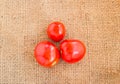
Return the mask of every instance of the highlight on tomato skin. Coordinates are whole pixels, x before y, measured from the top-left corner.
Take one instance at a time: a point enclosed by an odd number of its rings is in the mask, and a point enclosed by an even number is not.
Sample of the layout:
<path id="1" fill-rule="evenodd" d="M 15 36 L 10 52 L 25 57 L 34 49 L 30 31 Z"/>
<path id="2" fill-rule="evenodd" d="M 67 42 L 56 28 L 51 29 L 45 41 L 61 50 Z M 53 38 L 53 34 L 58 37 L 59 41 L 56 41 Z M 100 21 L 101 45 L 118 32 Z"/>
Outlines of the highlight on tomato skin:
<path id="1" fill-rule="evenodd" d="M 71 63 L 75 63 L 81 60 L 85 55 L 86 51 L 86 47 L 85 46 L 81 41 L 77 40 L 63 40 L 65 41 L 61 42 L 60 47 L 62 58 L 65 62 Z"/>
<path id="2" fill-rule="evenodd" d="M 57 64 L 60 58 L 60 54 L 59 51 L 55 45 L 50 42 L 46 41 L 38 43 L 36 47 L 35 48 L 34 53 L 36 61 L 41 65 L 45 67 L 51 67 Z"/>
<path id="3" fill-rule="evenodd" d="M 64 38 L 66 30 L 65 31 L 65 27 L 63 23 L 59 22 L 52 22 L 52 23 L 48 25 L 47 32 L 48 37 L 53 40 L 57 42 L 62 40 Z"/>

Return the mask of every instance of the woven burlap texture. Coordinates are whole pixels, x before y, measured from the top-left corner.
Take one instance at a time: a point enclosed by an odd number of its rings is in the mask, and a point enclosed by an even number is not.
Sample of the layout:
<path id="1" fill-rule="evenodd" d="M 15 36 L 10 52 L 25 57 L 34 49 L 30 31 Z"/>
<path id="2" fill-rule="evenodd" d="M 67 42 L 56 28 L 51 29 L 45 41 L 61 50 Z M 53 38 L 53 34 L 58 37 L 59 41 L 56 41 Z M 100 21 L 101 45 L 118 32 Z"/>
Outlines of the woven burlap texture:
<path id="1" fill-rule="evenodd" d="M 0 84 L 120 84 L 120 0 L 0 0 Z M 47 40 L 52 42 L 59 46 L 59 43 L 56 43 L 47 38 L 46 29 L 49 23 L 54 21 L 58 21 L 63 22 L 67 30 L 66 34 L 65 39 L 76 39 L 80 40 L 85 43 L 87 50 L 86 54 L 83 60 L 77 63 L 70 65 L 72 64 L 65 63 L 62 59 L 58 64 L 52 68 L 48 69 L 40 66 L 35 60 L 33 52 L 36 44 L 41 41 Z"/>

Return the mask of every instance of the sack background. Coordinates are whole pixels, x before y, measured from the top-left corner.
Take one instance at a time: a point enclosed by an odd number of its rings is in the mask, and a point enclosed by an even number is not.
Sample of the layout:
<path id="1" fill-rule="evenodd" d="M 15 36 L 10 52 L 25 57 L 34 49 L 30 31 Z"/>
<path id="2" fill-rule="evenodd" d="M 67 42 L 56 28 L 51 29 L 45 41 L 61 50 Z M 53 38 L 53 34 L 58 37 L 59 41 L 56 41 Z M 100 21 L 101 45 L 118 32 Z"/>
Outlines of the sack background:
<path id="1" fill-rule="evenodd" d="M 0 0 L 0 84 L 120 84 L 120 0 Z M 35 45 L 40 41 L 47 40 L 51 41 L 46 34 L 46 29 L 49 23 L 54 21 L 59 21 L 63 22 L 66 27 L 67 33 L 65 37 L 67 39 L 78 39 L 84 42 L 87 48 L 87 52 L 85 58 L 81 61 L 75 64 L 71 65 L 61 60 L 55 67 L 49 69 L 39 66 L 37 62 L 35 61 L 33 53 Z M 60 43 L 55 43 L 58 45 Z"/>

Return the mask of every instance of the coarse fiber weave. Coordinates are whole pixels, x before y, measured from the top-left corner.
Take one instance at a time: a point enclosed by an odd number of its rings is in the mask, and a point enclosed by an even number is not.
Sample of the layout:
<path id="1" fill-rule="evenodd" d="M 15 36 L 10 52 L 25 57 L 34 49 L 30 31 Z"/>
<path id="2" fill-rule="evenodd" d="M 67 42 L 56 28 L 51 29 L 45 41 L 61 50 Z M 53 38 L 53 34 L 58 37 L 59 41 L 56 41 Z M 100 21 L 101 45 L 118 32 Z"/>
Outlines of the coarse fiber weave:
<path id="1" fill-rule="evenodd" d="M 120 0 L 0 0 L 0 84 L 120 84 Z M 76 39 L 80 40 L 85 43 L 87 50 L 86 54 L 83 60 L 77 63 L 70 65 L 72 64 L 65 63 L 62 59 L 58 64 L 52 68 L 48 69 L 40 66 L 35 60 L 33 52 L 35 45 L 39 42 L 46 40 L 50 41 L 54 43 L 59 47 L 59 43 L 56 43 L 47 38 L 46 29 L 49 23 L 54 21 L 58 21 L 63 22 L 67 30 L 66 34 L 65 39 Z"/>

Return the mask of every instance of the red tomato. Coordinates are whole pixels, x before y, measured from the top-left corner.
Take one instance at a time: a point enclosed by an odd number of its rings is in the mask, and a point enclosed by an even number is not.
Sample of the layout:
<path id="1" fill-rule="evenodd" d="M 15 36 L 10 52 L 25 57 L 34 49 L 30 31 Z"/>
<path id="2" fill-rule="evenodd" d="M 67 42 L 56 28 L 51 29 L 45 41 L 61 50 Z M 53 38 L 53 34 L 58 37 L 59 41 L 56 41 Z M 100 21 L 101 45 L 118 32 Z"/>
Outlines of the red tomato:
<path id="1" fill-rule="evenodd" d="M 52 23 L 48 26 L 47 32 L 48 36 L 48 37 L 57 42 L 63 39 L 65 35 L 65 28 L 63 24 L 59 22 L 54 22 Z"/>
<path id="2" fill-rule="evenodd" d="M 46 41 L 44 42 L 40 42 L 36 47 L 34 53 L 36 59 L 38 63 L 42 65 L 43 66 L 47 67 L 51 67 L 57 63 L 58 63 L 59 59 L 60 59 L 60 55 L 58 50 L 55 45 L 50 42 Z"/>
<path id="3" fill-rule="evenodd" d="M 85 46 L 84 45 L 81 41 L 77 40 L 64 40 L 60 45 L 61 52 L 62 58 L 63 60 L 69 63 L 74 63 L 79 61 L 84 57 L 86 50 Z"/>

